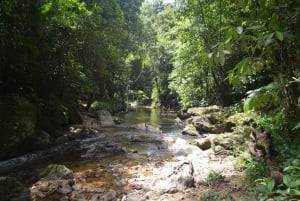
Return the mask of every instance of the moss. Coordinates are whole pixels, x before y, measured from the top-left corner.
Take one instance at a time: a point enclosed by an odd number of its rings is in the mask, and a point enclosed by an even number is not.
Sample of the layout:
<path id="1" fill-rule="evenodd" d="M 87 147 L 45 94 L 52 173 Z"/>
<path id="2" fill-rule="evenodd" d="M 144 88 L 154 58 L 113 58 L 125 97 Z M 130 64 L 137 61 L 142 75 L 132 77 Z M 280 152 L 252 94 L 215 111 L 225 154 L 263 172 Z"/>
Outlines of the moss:
<path id="1" fill-rule="evenodd" d="M 73 179 L 73 172 L 65 166 L 64 165 L 52 164 L 50 165 L 49 165 L 45 168 L 42 171 L 39 175 L 40 178 L 57 179 Z"/>
<path id="2" fill-rule="evenodd" d="M 3 201 L 9 201 L 13 198 L 17 197 L 27 189 L 28 188 L 16 179 L 17 178 L 11 177 L 0 177 L 0 200 Z"/>

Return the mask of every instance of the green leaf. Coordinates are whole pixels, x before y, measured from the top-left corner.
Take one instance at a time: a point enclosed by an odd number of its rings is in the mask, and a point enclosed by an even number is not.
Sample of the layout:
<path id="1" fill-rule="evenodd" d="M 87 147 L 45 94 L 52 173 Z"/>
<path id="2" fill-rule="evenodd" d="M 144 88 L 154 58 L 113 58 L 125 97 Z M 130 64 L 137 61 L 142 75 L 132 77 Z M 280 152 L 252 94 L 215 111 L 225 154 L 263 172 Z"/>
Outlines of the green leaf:
<path id="1" fill-rule="evenodd" d="M 279 41 L 283 41 L 283 33 L 278 31 L 275 32 L 276 37 Z"/>
<path id="2" fill-rule="evenodd" d="M 293 195 L 300 196 L 300 190 L 292 189 L 291 192 Z"/>
<path id="3" fill-rule="evenodd" d="M 288 187 L 290 187 L 292 183 L 292 180 L 290 176 L 289 175 L 285 175 L 283 178 L 283 183 Z"/>
<path id="4" fill-rule="evenodd" d="M 45 15 L 46 14 L 50 11 L 52 7 L 52 3 L 51 2 L 49 3 L 44 4 L 41 8 L 41 14 Z"/>
<path id="5" fill-rule="evenodd" d="M 275 180 L 273 179 L 269 181 L 267 185 L 268 187 L 268 189 L 271 193 L 272 192 L 275 186 Z"/>
<path id="6" fill-rule="evenodd" d="M 223 66 L 224 66 L 225 62 L 225 58 L 224 53 L 225 52 L 221 51 L 220 51 L 219 55 L 220 53 L 219 57 L 220 65 Z"/>
<path id="7" fill-rule="evenodd" d="M 300 127 L 300 122 L 298 122 L 293 129 L 294 130 L 298 130 Z"/>

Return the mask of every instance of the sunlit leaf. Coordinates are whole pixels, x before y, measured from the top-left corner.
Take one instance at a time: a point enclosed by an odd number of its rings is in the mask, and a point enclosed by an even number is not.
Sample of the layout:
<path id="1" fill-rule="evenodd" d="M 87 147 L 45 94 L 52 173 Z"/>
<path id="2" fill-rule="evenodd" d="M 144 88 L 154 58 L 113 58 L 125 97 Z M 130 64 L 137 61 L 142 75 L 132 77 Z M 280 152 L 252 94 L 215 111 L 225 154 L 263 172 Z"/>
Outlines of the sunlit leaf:
<path id="1" fill-rule="evenodd" d="M 52 3 L 51 2 L 49 3 L 44 4 L 41 8 L 41 14 L 46 14 L 50 11 L 52 7 Z"/>

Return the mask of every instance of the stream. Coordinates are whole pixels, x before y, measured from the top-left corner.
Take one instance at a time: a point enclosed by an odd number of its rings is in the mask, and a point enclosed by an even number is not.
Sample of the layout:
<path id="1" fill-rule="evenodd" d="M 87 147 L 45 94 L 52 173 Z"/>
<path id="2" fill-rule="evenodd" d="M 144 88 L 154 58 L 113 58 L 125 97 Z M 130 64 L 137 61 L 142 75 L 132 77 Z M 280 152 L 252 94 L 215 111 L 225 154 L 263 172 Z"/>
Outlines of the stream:
<path id="1" fill-rule="evenodd" d="M 214 150 L 210 149 L 201 150 L 196 144 L 203 139 L 181 134 L 182 130 L 177 127 L 175 123 L 176 113 L 165 112 L 144 108 L 140 108 L 117 116 L 122 121 L 120 125 L 110 128 L 91 129 L 89 134 L 84 137 L 73 140 L 52 148 L 28 154 L 5 161 L 0 161 L 0 176 L 10 176 L 15 177 L 23 183 L 27 185 L 30 192 L 27 197 L 32 196 L 26 200 L 43 201 L 78 201 L 113 201 L 172 200 L 177 201 L 182 200 L 199 201 L 202 194 L 211 191 L 211 184 L 206 180 L 212 172 L 224 175 L 224 181 L 218 185 L 217 190 L 226 195 L 230 191 L 234 194 L 241 195 L 239 182 L 240 172 L 235 170 L 232 156 L 215 154 Z M 50 164 L 57 164 L 64 165 L 72 171 L 73 175 L 71 180 L 51 179 L 40 179 L 38 174 Z M 148 132 L 135 125 L 158 125 L 161 132 Z M 23 201 L 27 199 L 16 199 Z"/>
<path id="2" fill-rule="evenodd" d="M 52 148 L 45 150 L 34 152 L 5 161 L 0 161 L 0 176 L 10 176 L 15 177 L 29 186 L 38 180 L 38 173 L 49 164 L 61 164 L 66 166 L 72 170 L 75 174 L 81 172 L 87 171 L 96 167 L 108 167 L 114 164 L 121 164 L 127 168 L 139 165 L 144 165 L 150 161 L 158 164 L 171 158 L 171 154 L 168 149 L 168 145 L 164 142 L 163 138 L 183 137 L 180 131 L 175 124 L 176 113 L 164 112 L 157 110 L 145 108 L 140 108 L 117 116 L 122 122 L 119 126 L 111 128 L 102 128 L 83 138 L 73 140 Z M 84 178 L 94 183 L 97 179 L 98 187 L 120 190 L 120 185 L 112 183 L 115 178 L 115 172 L 106 171 L 103 177 Z M 142 130 L 134 129 L 133 126 L 142 123 L 159 125 L 162 133 L 148 132 Z M 152 174 L 148 170 L 144 170 L 146 174 Z"/>

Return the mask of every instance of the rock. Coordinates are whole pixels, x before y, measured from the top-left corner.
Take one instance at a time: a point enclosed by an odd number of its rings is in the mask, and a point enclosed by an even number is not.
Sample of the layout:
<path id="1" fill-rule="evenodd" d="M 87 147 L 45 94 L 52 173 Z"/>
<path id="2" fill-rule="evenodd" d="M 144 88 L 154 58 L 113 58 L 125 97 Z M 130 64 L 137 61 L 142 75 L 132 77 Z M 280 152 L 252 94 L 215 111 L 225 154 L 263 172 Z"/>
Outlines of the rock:
<path id="1" fill-rule="evenodd" d="M 98 120 L 100 123 L 101 127 L 112 127 L 116 126 L 116 125 L 113 119 L 111 114 L 110 113 L 110 112 L 102 110 L 96 112 L 97 114 Z"/>
<path id="2" fill-rule="evenodd" d="M 199 107 L 189 108 L 187 112 L 187 114 L 194 116 L 201 116 L 209 113 L 220 112 L 222 110 L 221 107 L 214 105 L 213 106 L 203 107 Z"/>
<path id="3" fill-rule="evenodd" d="M 229 133 L 224 133 L 226 134 L 222 134 L 217 136 L 213 139 L 214 143 L 216 146 L 219 145 L 223 147 L 227 150 L 232 150 L 234 145 L 235 145 L 237 140 L 239 137 L 239 136 Z"/>
<path id="4" fill-rule="evenodd" d="M 98 201 L 100 197 L 100 195 L 99 194 L 95 194 L 91 197 L 91 201 Z"/>
<path id="5" fill-rule="evenodd" d="M 175 124 L 180 128 L 184 128 L 184 123 L 178 116 L 175 120 Z"/>
<path id="6" fill-rule="evenodd" d="M 64 196 L 60 198 L 59 201 L 69 201 L 69 200 L 68 196 Z"/>
<path id="7" fill-rule="evenodd" d="M 237 126 L 243 126 L 248 124 L 254 120 L 254 114 L 250 113 L 234 113 L 234 114 L 230 116 L 227 120 L 227 122 L 231 122 Z"/>
<path id="8" fill-rule="evenodd" d="M 207 150 L 213 147 L 214 145 L 212 141 L 209 137 L 207 137 L 201 140 L 202 141 L 197 141 L 196 145 L 202 150 Z"/>
<path id="9" fill-rule="evenodd" d="M 116 191 L 112 190 L 110 190 L 102 197 L 103 201 L 115 201 L 116 199 L 117 194 Z"/>
<path id="10" fill-rule="evenodd" d="M 161 133 L 161 131 L 158 125 L 149 124 L 143 123 L 139 123 L 141 124 L 137 124 L 132 127 L 135 128 L 135 129 L 144 131 L 148 132 L 157 133 Z"/>
<path id="11" fill-rule="evenodd" d="M 63 179 L 67 180 L 70 179 L 74 179 L 74 176 L 72 171 L 65 166 L 63 165 L 51 164 L 53 165 L 49 165 L 40 173 L 39 177 L 42 178 L 44 178 L 50 180 Z"/>
<path id="12" fill-rule="evenodd" d="M 198 131 L 195 126 L 191 125 L 186 125 L 183 130 L 182 133 L 184 135 L 196 136 L 200 136 L 199 132 Z"/>
<path id="13" fill-rule="evenodd" d="M 68 184 L 64 184 L 66 185 L 61 186 L 58 190 L 59 193 L 65 195 L 71 192 L 72 190 L 71 186 Z"/>
<path id="14" fill-rule="evenodd" d="M 129 182 L 125 179 L 117 179 L 113 180 L 113 185 L 117 186 L 118 187 L 122 187 L 127 185 L 128 183 Z"/>
<path id="15" fill-rule="evenodd" d="M 197 117 L 193 117 L 192 124 L 197 130 L 198 131 L 201 133 L 212 133 L 214 129 L 215 130 L 213 125 L 210 122 L 207 116 L 195 116 Z"/>
<path id="16" fill-rule="evenodd" d="M 175 162 L 171 165 L 173 166 L 165 167 L 166 168 L 162 171 L 164 172 L 160 172 L 161 177 L 158 178 L 153 181 L 150 186 L 150 190 L 157 192 L 160 194 L 164 194 L 167 193 L 171 194 L 179 192 L 192 187 L 194 186 L 194 179 L 193 175 L 194 171 L 192 162 L 184 161 L 182 162 Z"/>

